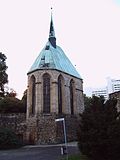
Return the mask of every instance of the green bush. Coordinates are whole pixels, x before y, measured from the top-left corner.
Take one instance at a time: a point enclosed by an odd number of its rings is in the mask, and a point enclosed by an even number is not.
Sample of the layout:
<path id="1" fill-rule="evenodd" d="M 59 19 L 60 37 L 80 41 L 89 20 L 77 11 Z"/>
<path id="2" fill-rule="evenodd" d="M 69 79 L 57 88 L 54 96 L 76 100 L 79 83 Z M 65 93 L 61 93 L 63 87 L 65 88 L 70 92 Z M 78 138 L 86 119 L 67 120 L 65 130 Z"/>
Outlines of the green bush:
<path id="1" fill-rule="evenodd" d="M 81 116 L 78 138 L 79 144 L 79 148 L 81 152 L 94 160 L 119 160 L 120 158 L 120 119 L 119 115 L 120 115 L 117 111 L 116 104 L 116 100 L 109 100 L 105 103 L 102 98 L 94 97 L 91 100 L 90 106 L 87 108 L 85 110 Z"/>
<path id="2" fill-rule="evenodd" d="M 20 142 L 20 141 L 16 135 L 13 131 L 7 128 L 1 128 L 0 131 L 0 149 L 8 149 L 17 148 L 21 146 L 22 146 L 22 142 Z"/>
<path id="3" fill-rule="evenodd" d="M 0 100 L 0 113 L 25 113 L 26 111 L 26 105 L 23 103 L 24 102 L 14 97 L 4 97 L 4 98 Z"/>

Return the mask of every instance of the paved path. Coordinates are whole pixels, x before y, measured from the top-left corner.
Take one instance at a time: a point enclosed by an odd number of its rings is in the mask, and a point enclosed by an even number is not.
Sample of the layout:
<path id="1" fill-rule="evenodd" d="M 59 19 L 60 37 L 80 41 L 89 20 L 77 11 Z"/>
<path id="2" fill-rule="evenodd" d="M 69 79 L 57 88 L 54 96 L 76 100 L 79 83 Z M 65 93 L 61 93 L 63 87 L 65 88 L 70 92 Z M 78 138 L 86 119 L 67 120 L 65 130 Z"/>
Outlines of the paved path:
<path id="1" fill-rule="evenodd" d="M 29 146 L 18 149 L 12 150 L 0 151 L 0 160 L 59 160 L 64 156 L 62 155 L 61 154 L 60 145 L 56 145 L 58 146 Z M 68 153 L 71 154 L 77 153 L 79 152 L 77 146 L 73 145 L 69 145 L 68 148 Z"/>

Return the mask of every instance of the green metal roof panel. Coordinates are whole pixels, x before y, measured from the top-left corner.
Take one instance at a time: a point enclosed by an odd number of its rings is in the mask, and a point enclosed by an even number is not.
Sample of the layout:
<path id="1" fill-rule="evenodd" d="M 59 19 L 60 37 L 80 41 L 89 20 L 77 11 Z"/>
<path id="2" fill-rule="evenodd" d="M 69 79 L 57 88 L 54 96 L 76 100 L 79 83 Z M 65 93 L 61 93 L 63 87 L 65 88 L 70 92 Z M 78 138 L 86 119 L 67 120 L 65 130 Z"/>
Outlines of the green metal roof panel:
<path id="1" fill-rule="evenodd" d="M 82 78 L 81 77 L 74 66 L 72 64 L 63 51 L 59 46 L 56 46 L 56 48 L 53 47 L 49 41 L 48 42 L 44 48 L 40 53 L 39 55 L 33 64 L 28 73 L 32 72 L 39 69 L 55 69 L 66 73 L 74 76 L 78 78 Z"/>

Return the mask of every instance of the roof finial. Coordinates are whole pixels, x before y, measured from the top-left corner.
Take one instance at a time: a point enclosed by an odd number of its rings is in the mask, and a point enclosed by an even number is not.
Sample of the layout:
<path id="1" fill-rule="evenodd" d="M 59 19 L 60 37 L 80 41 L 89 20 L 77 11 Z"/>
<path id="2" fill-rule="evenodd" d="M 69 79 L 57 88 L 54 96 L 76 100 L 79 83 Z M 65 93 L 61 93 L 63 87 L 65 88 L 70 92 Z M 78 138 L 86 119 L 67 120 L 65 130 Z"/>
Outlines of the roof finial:
<path id="1" fill-rule="evenodd" d="M 51 21 L 52 19 L 52 14 L 53 8 L 51 6 Z"/>
<path id="2" fill-rule="evenodd" d="M 53 47 L 56 48 L 56 43 L 55 32 L 53 23 L 52 12 L 52 6 L 51 8 L 51 18 L 50 27 L 49 36 L 49 40 Z"/>

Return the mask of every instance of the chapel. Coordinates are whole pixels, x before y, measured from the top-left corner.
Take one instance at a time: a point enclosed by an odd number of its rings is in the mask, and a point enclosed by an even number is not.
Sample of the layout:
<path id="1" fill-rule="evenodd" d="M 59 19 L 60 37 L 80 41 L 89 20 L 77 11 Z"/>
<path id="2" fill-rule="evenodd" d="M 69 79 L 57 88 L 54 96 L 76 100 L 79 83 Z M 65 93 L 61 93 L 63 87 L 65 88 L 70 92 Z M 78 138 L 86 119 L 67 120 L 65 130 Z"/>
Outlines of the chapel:
<path id="1" fill-rule="evenodd" d="M 26 135 L 29 142 L 36 144 L 57 143 L 63 141 L 62 136 L 62 127 L 60 123 L 58 125 L 55 121 L 56 118 L 64 117 L 65 119 L 67 131 L 67 136 L 68 140 L 76 139 L 76 130 L 78 123 L 79 114 L 83 112 L 84 108 L 83 93 L 83 80 L 80 75 L 77 71 L 75 67 L 61 48 L 57 45 L 56 40 L 55 32 L 52 13 L 51 14 L 50 27 L 48 40 L 44 47 L 40 53 L 31 67 L 27 74 L 28 76 L 27 102 L 27 128 Z"/>

